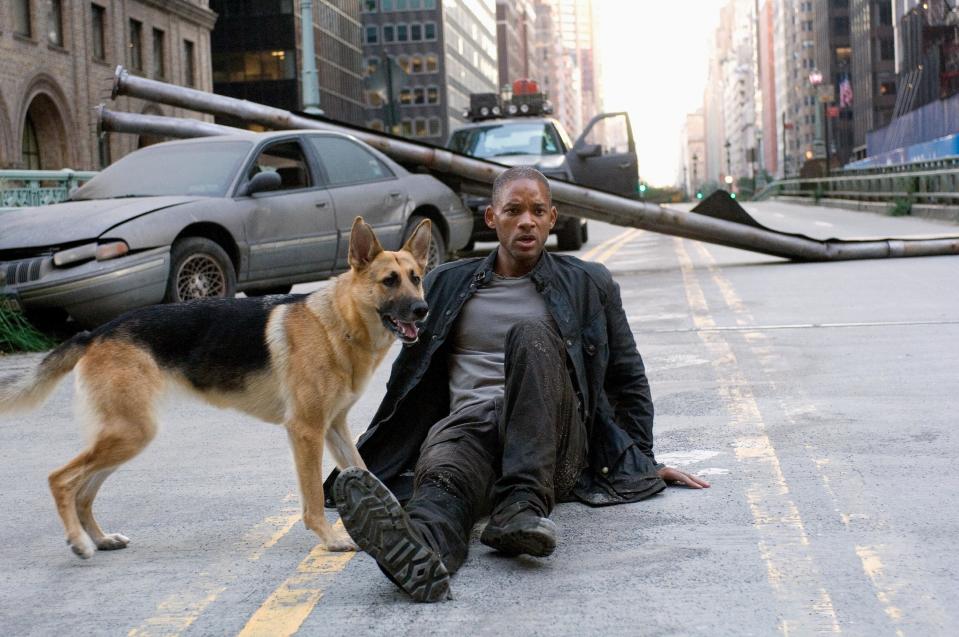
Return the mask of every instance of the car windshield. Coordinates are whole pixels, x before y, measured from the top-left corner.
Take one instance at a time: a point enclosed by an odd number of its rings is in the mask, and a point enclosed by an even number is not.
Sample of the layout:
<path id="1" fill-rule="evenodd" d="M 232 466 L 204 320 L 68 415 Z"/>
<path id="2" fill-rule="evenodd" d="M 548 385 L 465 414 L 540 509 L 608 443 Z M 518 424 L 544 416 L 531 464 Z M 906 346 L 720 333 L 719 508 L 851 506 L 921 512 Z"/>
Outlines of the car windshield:
<path id="1" fill-rule="evenodd" d="M 480 158 L 491 158 L 515 155 L 561 155 L 561 146 L 553 127 L 547 123 L 531 123 L 498 123 L 485 126 L 467 128 L 454 132 L 450 140 L 449 148 L 454 151 Z"/>
<path id="2" fill-rule="evenodd" d="M 145 196 L 186 195 L 219 197 L 224 196 L 233 179 L 236 172 L 252 146 L 252 142 L 242 141 L 210 141 L 201 143 L 158 145 L 145 148 L 128 155 L 111 165 L 74 193 L 70 200 L 85 200 Z"/>

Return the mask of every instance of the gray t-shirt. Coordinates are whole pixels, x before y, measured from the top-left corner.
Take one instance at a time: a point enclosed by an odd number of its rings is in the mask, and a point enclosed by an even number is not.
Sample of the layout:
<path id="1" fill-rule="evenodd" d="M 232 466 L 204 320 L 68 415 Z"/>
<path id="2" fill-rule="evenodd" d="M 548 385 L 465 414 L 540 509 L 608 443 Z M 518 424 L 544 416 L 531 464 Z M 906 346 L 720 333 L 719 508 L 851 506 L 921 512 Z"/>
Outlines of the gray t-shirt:
<path id="1" fill-rule="evenodd" d="M 524 319 L 538 319 L 552 321 L 543 299 L 529 275 L 521 277 L 503 277 L 495 274 L 490 283 L 478 289 L 463 307 L 454 329 L 451 353 L 448 364 L 451 414 L 469 405 L 503 396 L 504 386 L 505 339 L 511 327 L 518 321 Z"/>

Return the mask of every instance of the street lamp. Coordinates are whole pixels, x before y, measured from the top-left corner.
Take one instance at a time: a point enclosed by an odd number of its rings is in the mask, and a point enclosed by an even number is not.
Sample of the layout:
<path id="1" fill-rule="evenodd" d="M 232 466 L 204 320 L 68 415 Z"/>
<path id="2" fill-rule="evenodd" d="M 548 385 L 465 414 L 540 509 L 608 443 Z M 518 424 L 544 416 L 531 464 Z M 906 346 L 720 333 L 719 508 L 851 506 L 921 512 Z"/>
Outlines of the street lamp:
<path id="1" fill-rule="evenodd" d="M 693 164 L 692 169 L 693 174 L 692 183 L 693 189 L 698 189 L 698 183 L 697 168 L 698 156 L 695 152 L 692 156 L 692 160 Z"/>
<path id="2" fill-rule="evenodd" d="M 727 173 L 724 181 L 728 184 L 732 184 L 733 179 L 731 173 L 731 155 L 730 153 L 731 143 L 729 139 L 727 139 L 724 145 L 726 152 Z"/>

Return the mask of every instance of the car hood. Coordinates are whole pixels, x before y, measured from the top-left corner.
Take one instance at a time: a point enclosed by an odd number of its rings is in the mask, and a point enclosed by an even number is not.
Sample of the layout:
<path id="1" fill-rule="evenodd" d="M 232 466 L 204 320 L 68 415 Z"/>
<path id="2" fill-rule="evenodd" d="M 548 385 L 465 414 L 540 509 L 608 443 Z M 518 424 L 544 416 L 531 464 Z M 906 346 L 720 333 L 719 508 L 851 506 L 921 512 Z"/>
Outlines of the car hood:
<path id="1" fill-rule="evenodd" d="M 67 202 L 39 207 L 21 208 L 0 212 L 0 250 L 21 248 L 53 246 L 98 237 L 111 228 L 144 214 L 198 200 L 198 197 L 178 196 L 158 196 L 126 199 L 109 199 Z"/>
<path id="2" fill-rule="evenodd" d="M 496 157 L 490 157 L 489 160 L 508 166 L 533 166 L 543 170 L 554 170 L 560 168 L 563 164 L 565 160 L 565 155 L 511 155 Z"/>

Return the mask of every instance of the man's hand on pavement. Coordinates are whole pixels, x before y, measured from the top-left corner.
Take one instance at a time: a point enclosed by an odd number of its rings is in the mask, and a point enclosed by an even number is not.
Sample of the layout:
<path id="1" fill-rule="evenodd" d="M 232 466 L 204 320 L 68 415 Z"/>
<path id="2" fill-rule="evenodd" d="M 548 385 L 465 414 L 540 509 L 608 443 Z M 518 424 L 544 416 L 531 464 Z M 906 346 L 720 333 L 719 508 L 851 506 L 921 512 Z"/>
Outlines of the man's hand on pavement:
<path id="1" fill-rule="evenodd" d="M 658 475 L 662 479 L 668 484 L 681 484 L 694 489 L 710 488 L 710 484 L 700 478 L 671 467 L 664 467 L 657 471 Z"/>

